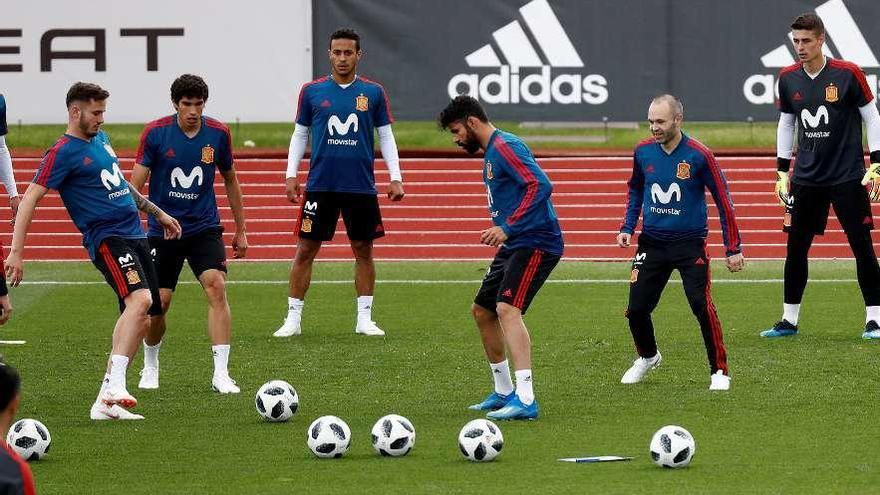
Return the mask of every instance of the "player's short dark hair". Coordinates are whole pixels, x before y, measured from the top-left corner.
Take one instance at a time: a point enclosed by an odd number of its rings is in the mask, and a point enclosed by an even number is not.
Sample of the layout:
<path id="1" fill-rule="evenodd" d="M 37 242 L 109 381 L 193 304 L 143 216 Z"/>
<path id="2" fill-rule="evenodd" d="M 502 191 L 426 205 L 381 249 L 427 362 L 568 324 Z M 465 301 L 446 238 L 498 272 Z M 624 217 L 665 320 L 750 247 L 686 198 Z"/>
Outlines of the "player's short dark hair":
<path id="1" fill-rule="evenodd" d="M 339 28 L 331 34 L 330 38 L 330 42 L 332 45 L 332 41 L 338 39 L 342 39 L 353 40 L 355 43 L 355 47 L 356 51 L 360 51 L 360 37 L 358 33 L 353 29 L 349 28 Z"/>
<path id="2" fill-rule="evenodd" d="M 200 98 L 207 101 L 209 94 L 209 89 L 204 79 L 197 75 L 189 74 L 184 74 L 175 79 L 171 86 L 171 98 L 174 103 L 178 104 L 182 98 Z"/>
<path id="3" fill-rule="evenodd" d="M 110 93 L 95 83 L 77 82 L 71 86 L 66 96 L 66 105 L 69 109 L 72 103 L 77 102 L 104 101 L 110 96 Z"/>
<path id="4" fill-rule="evenodd" d="M 813 32 L 818 35 L 825 35 L 825 28 L 822 19 L 817 14 L 810 12 L 799 15 L 790 26 L 792 30 L 808 30 Z"/>
<path id="5" fill-rule="evenodd" d="M 463 121 L 470 117 L 475 117 L 482 122 L 487 123 L 488 119 L 486 112 L 480 103 L 473 97 L 466 95 L 459 95 L 452 100 L 440 113 L 438 117 L 438 124 L 441 129 L 447 129 L 452 123 L 456 122 Z"/>
<path id="6" fill-rule="evenodd" d="M 0 411 L 5 410 L 10 403 L 19 392 L 20 390 L 20 377 L 16 370 L 11 366 L 0 361 Z"/>

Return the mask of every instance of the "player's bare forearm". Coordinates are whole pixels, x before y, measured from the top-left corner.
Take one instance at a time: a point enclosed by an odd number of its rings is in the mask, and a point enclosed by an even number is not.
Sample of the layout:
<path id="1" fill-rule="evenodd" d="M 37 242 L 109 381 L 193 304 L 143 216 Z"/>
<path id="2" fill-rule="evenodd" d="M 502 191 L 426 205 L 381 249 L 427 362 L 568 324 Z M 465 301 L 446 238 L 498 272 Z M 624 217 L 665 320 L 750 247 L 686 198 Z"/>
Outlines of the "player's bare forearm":
<path id="1" fill-rule="evenodd" d="M 33 183 L 30 184 L 23 197 L 18 205 L 14 227 L 12 243 L 10 248 L 11 254 L 14 253 L 20 255 L 24 247 L 25 239 L 37 205 L 42 198 L 49 190 L 43 186 Z"/>
<path id="2" fill-rule="evenodd" d="M 132 171 L 131 179 L 128 183 L 140 192 L 143 188 L 149 178 L 150 173 L 150 169 L 136 162 Z"/>
<path id="3" fill-rule="evenodd" d="M 157 218 L 164 213 L 159 207 L 150 201 L 144 196 L 134 187 L 130 187 L 129 189 L 137 209 L 152 216 Z"/>

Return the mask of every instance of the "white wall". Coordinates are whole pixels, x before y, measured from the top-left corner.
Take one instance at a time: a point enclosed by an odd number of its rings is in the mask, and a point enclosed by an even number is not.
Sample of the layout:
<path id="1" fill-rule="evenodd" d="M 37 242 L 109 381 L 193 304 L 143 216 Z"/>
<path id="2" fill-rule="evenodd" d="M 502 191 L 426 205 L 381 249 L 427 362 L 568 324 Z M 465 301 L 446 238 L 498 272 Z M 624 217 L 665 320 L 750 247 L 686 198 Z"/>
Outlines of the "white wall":
<path id="1" fill-rule="evenodd" d="M 0 71 L 0 92 L 6 96 L 9 123 L 66 123 L 64 100 L 69 85 L 79 80 L 98 83 L 111 92 L 106 118 L 108 123 L 139 123 L 172 113 L 169 90 L 173 80 L 182 73 L 195 73 L 205 78 L 210 88 L 210 96 L 206 113 L 225 121 L 240 119 L 245 122 L 293 121 L 298 88 L 312 76 L 312 12 L 310 0 L 213 0 L 209 2 L 168 0 L 141 2 L 94 0 L 87 3 L 24 0 L 15 2 L 15 8 L 3 10 L 0 30 L 21 29 L 21 37 L 0 36 L 0 47 L 19 47 L 20 54 L 0 53 L 0 65 L 22 65 L 21 71 Z M 41 36 L 52 29 L 103 29 L 106 37 L 106 72 L 97 72 L 93 60 L 53 60 L 50 72 L 41 71 Z M 119 30 L 132 28 L 183 28 L 184 36 L 165 36 L 158 39 L 158 71 L 147 71 L 147 40 L 144 36 L 122 37 Z M 55 38 L 51 48 L 56 51 L 95 50 L 93 38 Z"/>

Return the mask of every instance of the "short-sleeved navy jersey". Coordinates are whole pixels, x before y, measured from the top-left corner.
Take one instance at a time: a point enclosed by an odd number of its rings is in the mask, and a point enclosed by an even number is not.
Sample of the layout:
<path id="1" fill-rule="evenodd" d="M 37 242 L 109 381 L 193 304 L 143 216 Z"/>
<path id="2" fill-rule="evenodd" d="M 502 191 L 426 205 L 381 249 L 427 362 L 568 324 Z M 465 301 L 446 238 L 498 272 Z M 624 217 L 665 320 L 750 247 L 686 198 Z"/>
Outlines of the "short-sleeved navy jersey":
<path id="1" fill-rule="evenodd" d="M 296 119 L 296 123 L 311 128 L 312 152 L 306 189 L 310 191 L 341 192 L 375 194 L 374 163 L 374 129 L 394 122 L 389 101 L 383 87 L 379 84 L 359 76 L 349 85 L 344 88 L 328 76 L 305 84 L 300 92 Z"/>
<path id="2" fill-rule="evenodd" d="M 149 199 L 181 223 L 183 237 L 190 236 L 208 228 L 219 226 L 220 220 L 214 189 L 214 181 L 216 170 L 224 172 L 233 168 L 231 136 L 228 126 L 210 117 L 202 117 L 201 127 L 196 135 L 190 138 L 179 127 L 176 114 L 150 122 L 143 131 L 137 154 L 136 162 L 150 169 Z M 151 215 L 149 222 L 149 236 L 163 236 L 164 229 Z"/>
<path id="3" fill-rule="evenodd" d="M 118 160 L 104 131 L 99 131 L 97 135 L 88 141 L 66 134 L 61 137 L 44 155 L 32 182 L 44 187 L 57 190 L 72 220 L 83 235 L 83 244 L 88 250 L 91 258 L 95 259 L 97 249 L 103 239 L 112 236 L 127 238 L 145 238 L 137 208 L 130 192 L 129 185 L 120 169 Z"/>
<path id="4" fill-rule="evenodd" d="M 798 145 L 792 181 L 796 183 L 815 186 L 829 186 L 860 179 L 864 174 L 865 166 L 862 142 L 862 121 L 859 108 L 873 101 L 874 96 L 861 69 L 856 65 L 845 61 L 828 58 L 826 65 L 815 78 L 811 78 L 800 63 L 782 69 L 779 76 L 779 94 L 778 107 L 781 112 L 795 115 L 798 125 Z"/>

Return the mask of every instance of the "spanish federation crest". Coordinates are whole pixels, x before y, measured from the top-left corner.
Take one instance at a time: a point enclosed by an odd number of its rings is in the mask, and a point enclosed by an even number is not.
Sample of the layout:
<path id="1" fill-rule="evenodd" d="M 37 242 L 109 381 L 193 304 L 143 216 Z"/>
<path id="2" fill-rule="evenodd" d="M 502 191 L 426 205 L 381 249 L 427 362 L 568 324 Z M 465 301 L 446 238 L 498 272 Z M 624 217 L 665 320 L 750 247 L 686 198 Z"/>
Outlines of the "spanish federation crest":
<path id="1" fill-rule="evenodd" d="M 301 228 L 301 232 L 306 233 L 311 233 L 312 229 L 312 220 L 308 218 L 306 218 L 302 220 Z"/>
<path id="2" fill-rule="evenodd" d="M 202 147 L 201 162 L 205 164 L 212 164 L 214 161 L 214 148 L 209 145 Z"/>
<path id="3" fill-rule="evenodd" d="M 825 98 L 826 102 L 833 103 L 839 100 L 838 87 L 832 83 L 825 87 Z"/>
<path id="4" fill-rule="evenodd" d="M 489 181 L 490 180 L 494 179 L 494 176 L 491 162 L 486 161 L 486 177 Z"/>
<path id="5" fill-rule="evenodd" d="M 126 277 L 129 285 L 135 285 L 141 282 L 140 276 L 136 270 L 131 269 L 126 272 Z"/>
<path id="6" fill-rule="evenodd" d="M 685 180 L 690 178 L 690 170 L 691 166 L 687 162 L 683 161 L 677 165 L 676 177 L 681 180 Z"/>
<path id="7" fill-rule="evenodd" d="M 356 111 L 367 111 L 369 107 L 369 100 L 367 96 L 361 94 L 356 97 Z"/>

